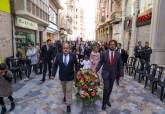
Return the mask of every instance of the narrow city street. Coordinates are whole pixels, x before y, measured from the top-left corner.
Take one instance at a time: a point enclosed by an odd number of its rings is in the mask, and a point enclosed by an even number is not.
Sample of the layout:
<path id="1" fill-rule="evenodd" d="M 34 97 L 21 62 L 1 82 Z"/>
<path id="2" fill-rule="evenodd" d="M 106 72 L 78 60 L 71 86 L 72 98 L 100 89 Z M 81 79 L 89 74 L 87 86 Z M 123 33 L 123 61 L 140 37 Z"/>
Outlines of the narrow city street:
<path id="1" fill-rule="evenodd" d="M 63 96 L 62 91 L 61 84 L 57 76 L 55 80 L 47 80 L 45 83 L 41 84 L 40 82 L 41 76 L 34 76 L 32 80 L 28 81 L 23 80 L 13 85 L 14 91 L 14 95 L 13 95 L 16 101 L 16 107 L 14 111 L 9 114 L 65 114 L 66 107 L 62 100 Z M 149 89 L 144 89 L 144 86 L 136 81 L 134 81 L 132 77 L 126 75 L 119 88 L 115 85 L 113 89 L 111 100 L 112 107 L 111 108 L 107 108 L 106 112 L 102 111 L 101 108 L 101 101 L 97 101 L 95 104 L 94 109 L 96 110 L 97 114 L 165 114 L 165 104 L 160 101 L 158 97 L 150 93 Z M 72 110 L 71 114 L 94 114 L 94 112 L 88 113 L 83 113 L 82 105 L 77 103 L 75 95 L 73 95 L 73 99 Z M 7 106 L 9 109 L 9 104 Z"/>
<path id="2" fill-rule="evenodd" d="M 89 114 L 165 114 L 165 36 L 165 12 L 165 0 L 0 0 L 0 114 Z M 97 77 L 100 72 L 101 80 Z M 133 79 L 138 75 L 138 80 Z M 127 73 L 123 74 L 126 69 Z"/>

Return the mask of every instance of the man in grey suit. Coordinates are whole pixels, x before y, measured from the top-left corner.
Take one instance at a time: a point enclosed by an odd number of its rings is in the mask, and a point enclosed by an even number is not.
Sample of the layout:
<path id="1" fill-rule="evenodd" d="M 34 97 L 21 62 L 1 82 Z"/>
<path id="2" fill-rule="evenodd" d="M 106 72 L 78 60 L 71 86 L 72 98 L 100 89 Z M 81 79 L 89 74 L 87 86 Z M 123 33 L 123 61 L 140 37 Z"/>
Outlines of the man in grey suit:
<path id="1" fill-rule="evenodd" d="M 108 50 L 105 52 L 101 54 L 100 60 L 96 68 L 96 74 L 100 69 L 102 67 L 102 76 L 104 85 L 103 96 L 102 106 L 102 110 L 105 110 L 106 109 L 106 105 L 111 106 L 111 103 L 109 101 L 113 86 L 115 80 L 118 75 L 120 78 L 124 76 L 123 66 L 121 56 L 119 52 L 115 51 L 117 44 L 118 43 L 114 40 L 111 40 L 109 43 L 109 50 Z M 103 67 L 101 66 L 103 65 Z"/>

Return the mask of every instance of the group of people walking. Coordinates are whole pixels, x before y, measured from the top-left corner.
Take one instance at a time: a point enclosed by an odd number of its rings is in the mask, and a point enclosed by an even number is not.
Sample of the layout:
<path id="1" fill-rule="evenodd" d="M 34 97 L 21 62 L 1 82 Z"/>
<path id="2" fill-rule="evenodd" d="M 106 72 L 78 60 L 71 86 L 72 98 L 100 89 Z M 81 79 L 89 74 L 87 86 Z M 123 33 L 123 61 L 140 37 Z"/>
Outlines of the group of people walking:
<path id="1" fill-rule="evenodd" d="M 106 106 L 111 106 L 110 100 L 109 101 L 115 80 L 116 80 L 118 86 L 120 81 L 124 76 L 124 72 L 123 68 L 127 61 L 128 57 L 127 51 L 121 48 L 121 43 L 117 43 L 114 39 L 106 43 L 89 42 L 85 42 L 78 44 L 75 42 L 62 42 L 64 43 L 56 42 L 54 46 L 50 39 L 48 39 L 45 44 L 43 44 L 40 49 L 39 46 L 35 46 L 31 43 L 29 43 L 26 55 L 28 60 L 27 64 L 28 68 L 28 77 L 30 77 L 32 68 L 36 74 L 42 74 L 42 78 L 40 82 L 45 83 L 47 74 L 50 79 L 54 79 L 56 75 L 57 70 L 59 67 L 59 78 L 61 82 L 64 95 L 62 100 L 66 103 L 67 107 L 66 111 L 71 113 L 72 95 L 72 91 L 75 75 L 81 68 L 86 69 L 92 69 L 97 74 L 100 70 L 103 81 L 104 86 L 103 91 L 102 110 L 106 110 Z M 1 114 L 6 114 L 6 108 L 2 97 L 8 97 L 11 102 L 11 110 L 14 110 L 15 104 L 12 95 L 11 85 L 12 73 L 6 68 L 5 64 L 1 64 L 0 67 L 0 103 L 2 107 L 2 111 Z M 146 42 L 144 47 L 142 47 L 140 41 L 135 48 L 135 58 L 143 58 L 147 62 L 149 62 L 150 55 L 152 51 L 147 42 Z M 40 70 L 40 72 L 37 71 Z M 47 72 L 48 70 L 48 75 Z"/>
<path id="2" fill-rule="evenodd" d="M 106 50 L 102 49 L 103 50 L 99 52 L 99 48 L 97 47 L 101 47 L 97 44 L 93 44 L 92 47 L 93 48 L 89 55 L 82 55 L 81 50 L 85 50 L 86 47 L 83 49 L 81 45 L 76 45 L 76 48 L 71 51 L 69 43 L 63 43 L 62 49 L 63 49 L 62 53 L 57 53 L 53 63 L 52 74 L 53 77 L 55 77 L 58 68 L 59 66 L 59 78 L 61 82 L 63 90 L 64 95 L 63 99 L 67 106 L 67 112 L 71 112 L 72 96 L 72 91 L 75 74 L 77 72 L 78 72 L 81 67 L 84 69 L 88 69 L 90 68 L 96 73 L 102 68 L 102 73 L 101 73 L 103 80 L 104 85 L 103 94 L 102 109 L 104 110 L 106 109 L 106 105 L 111 106 L 111 104 L 109 101 L 113 86 L 115 80 L 117 79 L 118 83 L 120 79 L 123 78 L 124 74 L 123 67 L 123 62 L 121 55 L 121 49 L 117 49 L 117 43 L 115 40 L 111 40 Z M 90 48 L 89 44 L 87 47 L 88 51 L 86 52 L 89 52 Z"/>

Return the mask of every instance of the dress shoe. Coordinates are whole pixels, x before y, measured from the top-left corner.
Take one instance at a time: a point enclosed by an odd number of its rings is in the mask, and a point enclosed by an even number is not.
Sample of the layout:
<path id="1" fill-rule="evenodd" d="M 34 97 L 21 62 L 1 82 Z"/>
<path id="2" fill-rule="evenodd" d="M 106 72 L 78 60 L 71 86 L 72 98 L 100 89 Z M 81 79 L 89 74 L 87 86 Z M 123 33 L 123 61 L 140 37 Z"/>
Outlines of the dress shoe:
<path id="1" fill-rule="evenodd" d="M 102 108 L 102 110 L 106 110 L 106 105 L 103 105 Z"/>
<path id="2" fill-rule="evenodd" d="M 119 81 L 116 81 L 117 86 L 119 86 Z"/>
<path id="3" fill-rule="evenodd" d="M 43 82 L 41 83 L 44 83 L 46 81 L 43 79 L 39 81 Z"/>
<path id="4" fill-rule="evenodd" d="M 13 111 L 15 108 L 15 102 L 12 102 L 11 105 L 10 111 Z"/>
<path id="5" fill-rule="evenodd" d="M 69 106 L 67 106 L 67 113 L 70 113 L 71 111 L 71 107 Z"/>
<path id="6" fill-rule="evenodd" d="M 111 107 L 111 103 L 109 102 L 107 102 L 107 104 L 110 108 Z"/>
<path id="7" fill-rule="evenodd" d="M 50 76 L 49 79 L 52 80 L 55 78 L 52 76 Z"/>
<path id="8" fill-rule="evenodd" d="M 7 109 L 6 108 L 5 106 L 2 106 L 1 114 L 6 114 Z"/>

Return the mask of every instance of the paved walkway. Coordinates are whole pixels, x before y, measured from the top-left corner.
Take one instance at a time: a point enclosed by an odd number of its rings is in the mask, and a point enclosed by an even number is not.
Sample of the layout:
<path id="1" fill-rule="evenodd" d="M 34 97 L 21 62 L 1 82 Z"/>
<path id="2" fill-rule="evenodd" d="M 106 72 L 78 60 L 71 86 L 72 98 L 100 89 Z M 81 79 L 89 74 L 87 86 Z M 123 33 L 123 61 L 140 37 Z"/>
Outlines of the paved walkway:
<path id="1" fill-rule="evenodd" d="M 15 85 L 14 86 L 14 95 L 16 102 L 16 109 L 12 112 L 9 113 L 12 114 L 66 114 L 65 109 L 66 111 L 66 105 L 62 102 L 63 96 L 60 82 L 57 78 L 54 80 L 47 80 L 44 84 L 40 84 L 40 80 L 41 76 L 39 78 L 39 76 L 29 81 L 21 81 Z M 165 103 L 162 103 L 157 96 L 151 94 L 149 90 L 147 89 L 145 90 L 143 85 L 138 83 L 138 82 L 133 80 L 132 77 L 126 76 L 122 82 L 120 87 L 114 86 L 111 98 L 111 101 L 112 107 L 107 109 L 106 111 L 102 111 L 101 108 L 101 101 L 97 101 L 95 104 L 96 114 L 165 114 Z M 71 114 L 84 114 L 86 113 L 82 113 L 82 108 L 81 104 L 77 104 L 75 96 L 73 94 L 73 99 L 74 101 L 72 106 L 72 110 Z M 95 113 L 91 111 L 91 112 L 86 114 L 93 114 Z M 7 105 L 8 109 L 10 107 Z"/>

